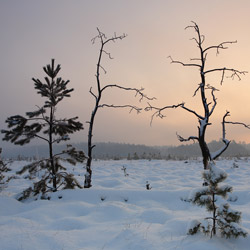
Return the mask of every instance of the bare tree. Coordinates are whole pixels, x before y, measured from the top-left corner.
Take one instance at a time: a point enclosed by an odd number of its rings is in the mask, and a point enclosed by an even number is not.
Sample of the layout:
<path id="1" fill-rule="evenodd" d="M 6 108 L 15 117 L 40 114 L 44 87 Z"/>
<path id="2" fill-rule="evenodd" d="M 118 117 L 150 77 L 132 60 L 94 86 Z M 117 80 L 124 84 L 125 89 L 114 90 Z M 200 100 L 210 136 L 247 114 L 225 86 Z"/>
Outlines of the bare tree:
<path id="1" fill-rule="evenodd" d="M 98 39 L 100 42 L 100 49 L 97 62 L 96 75 L 96 84 L 97 90 L 94 92 L 91 87 L 89 91 L 92 96 L 94 97 L 95 101 L 94 109 L 92 111 L 89 123 L 88 140 L 88 158 L 86 166 L 86 170 L 84 188 L 91 188 L 92 172 L 91 166 L 92 160 L 92 151 L 95 146 L 92 142 L 94 123 L 97 112 L 99 108 L 107 107 L 112 108 L 126 108 L 130 109 L 130 112 L 135 111 L 140 114 L 142 108 L 132 105 L 128 104 L 122 105 L 118 105 L 102 103 L 101 102 L 103 92 L 109 89 L 114 88 L 127 91 L 134 92 L 135 96 L 139 96 L 139 101 L 142 101 L 144 98 L 148 100 L 152 100 L 155 98 L 149 98 L 143 93 L 144 89 L 142 88 L 134 88 L 124 87 L 116 84 L 112 84 L 102 85 L 101 80 L 101 71 L 103 71 L 106 75 L 106 71 L 101 62 L 104 55 L 108 56 L 109 59 L 113 59 L 110 53 L 105 50 L 105 47 L 108 43 L 123 39 L 127 36 L 124 34 L 119 36 L 115 35 L 109 38 L 97 28 L 98 35 L 92 39 L 93 45 Z"/>
<path id="2" fill-rule="evenodd" d="M 149 103 L 145 110 L 148 111 L 153 110 L 154 112 L 151 118 L 151 124 L 154 117 L 158 117 L 163 118 L 164 116 L 163 111 L 167 109 L 177 108 L 181 108 L 197 117 L 199 122 L 198 131 L 198 136 L 189 136 L 188 138 L 184 138 L 177 134 L 179 141 L 184 142 L 192 140 L 198 142 L 202 153 L 204 169 L 207 169 L 209 161 L 214 160 L 220 156 L 228 147 L 230 143 L 230 141 L 226 139 L 225 123 L 244 125 L 243 126 L 250 128 L 249 126 L 243 123 L 239 122 L 234 122 L 226 121 L 226 117 L 230 116 L 230 112 L 226 111 L 225 115 L 223 116 L 222 123 L 222 140 L 224 144 L 217 152 L 211 153 L 207 145 L 205 137 L 207 128 L 211 124 L 209 121 L 217 105 L 217 99 L 214 93 L 219 90 L 206 82 L 206 76 L 216 72 L 221 72 L 221 76 L 220 83 L 222 85 L 226 77 L 228 77 L 232 79 L 236 78 L 241 81 L 241 76 L 246 74 L 246 71 L 240 71 L 233 68 L 228 68 L 226 67 L 206 69 L 207 56 L 209 52 L 215 51 L 217 56 L 220 51 L 228 48 L 228 45 L 236 43 L 238 41 L 229 41 L 223 42 L 219 44 L 206 47 L 203 44 L 205 40 L 205 36 L 201 34 L 198 25 L 194 22 L 192 22 L 192 25 L 186 27 L 186 29 L 193 28 L 197 36 L 192 38 L 197 46 L 199 50 L 199 58 L 192 58 L 190 63 L 184 63 L 180 61 L 175 60 L 170 56 L 171 63 L 175 64 L 179 64 L 185 67 L 197 68 L 201 79 L 196 90 L 194 92 L 193 97 L 200 93 L 201 103 L 203 107 L 204 114 L 200 114 L 194 110 L 187 107 L 185 103 L 180 103 L 176 105 L 165 106 L 161 108 L 155 107 L 150 104 Z M 210 95 L 211 102 L 207 97 Z"/>

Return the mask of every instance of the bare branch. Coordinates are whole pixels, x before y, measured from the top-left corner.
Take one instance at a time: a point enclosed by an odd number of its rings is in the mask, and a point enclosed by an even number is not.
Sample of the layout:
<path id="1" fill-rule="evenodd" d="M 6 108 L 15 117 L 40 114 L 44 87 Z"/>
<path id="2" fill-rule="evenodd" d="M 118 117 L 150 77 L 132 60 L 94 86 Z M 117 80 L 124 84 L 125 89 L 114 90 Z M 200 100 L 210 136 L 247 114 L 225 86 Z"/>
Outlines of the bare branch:
<path id="1" fill-rule="evenodd" d="M 138 115 L 141 111 L 143 109 L 136 106 L 130 105 L 116 105 L 110 104 L 112 105 L 106 104 L 102 104 L 97 107 L 101 108 L 105 107 L 112 108 L 130 108 L 129 114 L 130 113 L 134 110 L 137 112 Z"/>
<path id="2" fill-rule="evenodd" d="M 102 88 L 101 91 L 102 93 L 105 89 L 110 88 L 117 88 L 128 91 L 132 91 L 136 93 L 135 96 L 135 97 L 140 96 L 139 102 L 140 100 L 140 103 L 143 99 L 144 98 L 151 101 L 157 99 L 154 97 L 151 98 L 149 97 L 143 93 L 144 89 L 145 88 L 139 88 L 141 89 L 136 88 L 124 87 L 119 85 L 113 84 L 109 84 L 111 85 L 107 85 Z"/>
<path id="3" fill-rule="evenodd" d="M 107 38 L 105 34 L 98 29 L 100 28 L 97 28 L 98 34 L 98 35 L 91 39 L 93 45 L 95 43 L 96 39 L 100 39 L 102 44 L 104 45 L 105 44 L 111 41 L 115 42 L 115 40 L 119 39 L 121 40 L 127 36 L 128 35 L 124 33 L 123 35 L 117 36 L 115 32 L 114 35 L 114 36 L 108 39 Z"/>
<path id="4" fill-rule="evenodd" d="M 96 39 L 100 39 L 103 44 L 103 42 L 106 38 L 107 39 L 104 33 L 103 33 L 98 29 L 100 28 L 97 28 L 98 34 L 98 35 L 91 39 L 93 45 L 95 43 Z"/>
<path id="5" fill-rule="evenodd" d="M 117 36 L 115 32 L 114 36 L 108 39 L 107 39 L 106 35 L 99 30 L 99 28 L 97 28 L 98 33 L 99 34 L 92 39 L 91 40 L 93 45 L 95 43 L 96 39 L 100 39 L 101 45 L 100 51 L 99 53 L 99 57 L 97 65 L 97 72 L 96 77 L 99 78 L 99 71 L 100 67 L 104 72 L 105 74 L 107 73 L 105 69 L 101 64 L 102 53 L 103 54 L 104 52 L 107 56 L 108 54 L 109 59 L 113 59 L 110 53 L 105 50 L 104 49 L 105 44 L 106 44 L 112 41 L 114 42 L 118 39 L 122 40 L 123 39 L 128 35 L 124 34 L 119 36 Z"/>
<path id="6" fill-rule="evenodd" d="M 197 44 L 199 47 L 199 41 L 195 38 L 194 37 L 189 40 L 194 40 Z"/>
<path id="7" fill-rule="evenodd" d="M 193 114 L 197 117 L 202 120 L 203 119 L 204 119 L 203 117 L 198 114 L 193 110 L 189 109 L 190 108 L 185 107 L 185 103 L 181 103 L 176 105 L 166 106 L 162 108 L 155 107 L 148 103 L 148 107 L 147 107 L 143 110 L 148 111 L 156 110 L 156 112 L 151 116 L 151 120 L 150 124 L 152 124 L 152 122 L 155 116 L 158 117 L 162 118 L 166 117 L 162 114 L 162 110 L 163 111 L 166 109 L 176 108 L 180 107 L 189 112 Z"/>
<path id="8" fill-rule="evenodd" d="M 197 117 L 202 120 L 203 118 L 204 120 L 204 117 L 196 113 L 195 111 L 188 108 L 184 106 L 185 104 L 184 102 L 181 106 L 183 109 L 191 113 L 192 113 Z"/>
<path id="9" fill-rule="evenodd" d="M 250 129 L 250 125 L 245 125 L 247 124 L 240 122 L 236 122 L 226 121 L 224 122 L 228 124 L 241 125 L 245 127 L 245 128 Z"/>
<path id="10" fill-rule="evenodd" d="M 103 51 L 107 56 L 108 54 L 109 59 L 113 59 L 115 58 L 111 57 L 111 53 L 109 53 L 104 50 Z"/>
<path id="11" fill-rule="evenodd" d="M 185 30 L 189 28 L 191 28 L 195 29 L 195 33 L 196 32 L 198 36 L 198 41 L 197 38 L 193 37 L 192 39 L 189 40 L 194 40 L 198 46 L 199 47 L 201 48 L 202 43 L 205 41 L 205 36 L 200 34 L 199 28 L 197 24 L 193 21 L 192 20 L 193 25 L 190 25 L 185 28 Z"/>
<path id="12" fill-rule="evenodd" d="M 49 140 L 43 137 L 38 135 L 34 135 L 34 136 L 43 140 L 47 142 L 49 142 Z"/>
<path id="13" fill-rule="evenodd" d="M 193 140 L 193 143 L 196 139 L 198 142 L 199 138 L 195 136 L 191 136 L 187 138 L 186 139 L 181 136 L 180 135 L 176 133 L 177 137 L 180 142 L 186 142 L 192 140 Z"/>
<path id="14" fill-rule="evenodd" d="M 151 116 L 151 120 L 150 124 L 151 126 L 154 118 L 154 117 L 158 117 L 162 119 L 162 118 L 166 117 L 162 114 L 162 110 L 163 111 L 166 109 L 177 108 L 183 105 L 183 103 L 182 103 L 175 105 L 170 106 L 166 106 L 162 108 L 158 108 L 153 106 L 149 103 L 148 102 L 148 106 L 143 110 L 148 111 L 156 110 L 156 112 Z"/>
<path id="15" fill-rule="evenodd" d="M 171 63 L 181 64 L 182 66 L 186 66 L 197 67 L 201 68 L 201 65 L 197 64 L 187 64 L 180 61 L 173 60 L 171 56 L 168 56 L 169 59 L 170 57 Z"/>
<path id="16" fill-rule="evenodd" d="M 107 73 L 107 72 L 103 66 L 99 64 L 98 67 L 102 69 L 105 74 Z"/>
<path id="17" fill-rule="evenodd" d="M 241 71 L 234 69 L 230 69 L 225 67 L 223 68 L 218 68 L 205 71 L 204 74 L 205 74 L 218 71 L 222 71 L 222 76 L 220 84 L 222 85 L 223 82 L 225 77 L 225 72 L 227 71 L 232 72 L 231 76 L 228 77 L 231 78 L 234 80 L 235 76 L 236 78 L 237 76 L 238 80 L 242 80 L 241 79 L 240 75 L 244 75 L 249 72 L 245 71 Z"/>
<path id="18" fill-rule="evenodd" d="M 201 61 L 201 58 L 190 58 L 190 61 Z"/>
<path id="19" fill-rule="evenodd" d="M 194 21 L 190 21 L 195 25 L 190 25 L 185 27 L 185 30 L 189 28 L 194 28 L 195 30 L 199 27 L 198 26 Z"/>
<path id="20" fill-rule="evenodd" d="M 96 101 L 97 100 L 97 96 L 92 92 L 92 86 L 89 91 L 91 95 L 95 97 Z"/>
<path id="21" fill-rule="evenodd" d="M 202 45 L 205 40 L 205 36 L 203 35 L 201 35 L 201 43 Z"/>
<path id="22" fill-rule="evenodd" d="M 124 35 L 117 36 L 115 32 L 114 35 L 112 38 L 106 40 L 104 43 L 105 44 L 111 41 L 115 42 L 115 41 L 119 39 L 120 40 L 125 39 L 123 38 L 127 37 L 127 34 L 122 34 Z"/>
<path id="23" fill-rule="evenodd" d="M 216 55 L 220 54 L 219 53 L 219 50 L 222 49 L 227 49 L 229 48 L 224 46 L 227 44 L 233 44 L 238 42 L 236 41 L 226 41 L 228 42 L 223 42 L 218 45 L 212 46 L 210 46 L 203 50 L 204 53 L 209 50 L 212 49 L 216 49 Z"/>
<path id="24" fill-rule="evenodd" d="M 204 56 L 204 60 L 203 58 L 204 64 L 206 62 L 207 58 L 207 53 L 204 54 L 203 52 Z"/>
<path id="25" fill-rule="evenodd" d="M 196 96 L 197 93 L 201 87 L 201 85 L 200 83 L 197 89 L 196 89 L 193 95 L 193 97 Z"/>

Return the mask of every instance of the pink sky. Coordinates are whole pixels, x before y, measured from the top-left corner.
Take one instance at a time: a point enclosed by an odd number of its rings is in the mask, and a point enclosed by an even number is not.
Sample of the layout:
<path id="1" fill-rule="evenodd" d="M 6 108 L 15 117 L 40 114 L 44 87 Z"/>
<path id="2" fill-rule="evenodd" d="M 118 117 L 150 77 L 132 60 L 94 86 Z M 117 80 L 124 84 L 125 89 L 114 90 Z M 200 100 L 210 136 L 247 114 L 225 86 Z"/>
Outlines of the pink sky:
<path id="1" fill-rule="evenodd" d="M 169 54 L 175 59 L 185 62 L 199 54 L 194 41 L 189 41 L 195 34 L 192 29 L 184 30 L 192 21 L 196 21 L 206 38 L 204 45 L 218 45 L 220 42 L 238 40 L 237 44 L 231 45 L 228 50 L 223 50 L 217 58 L 214 53 L 208 57 L 208 67 L 227 67 L 250 71 L 249 59 L 250 55 L 250 2 L 246 0 L 197 1 L 163 0 L 130 0 L 126 1 L 108 0 L 104 1 L 90 0 L 83 1 L 49 0 L 38 1 L 20 0 L 0 1 L 0 30 L 1 34 L 0 51 L 0 73 L 1 77 L 0 108 L 0 129 L 6 128 L 4 121 L 8 116 L 34 110 L 43 100 L 36 94 L 31 77 L 42 78 L 44 75 L 41 68 L 53 58 L 62 66 L 61 75 L 66 79 L 72 80 L 69 85 L 75 89 L 70 99 L 64 103 L 58 111 L 58 116 L 67 117 L 78 115 L 84 124 L 85 130 L 72 137 L 74 141 L 86 141 L 88 126 L 84 121 L 88 121 L 93 107 L 93 99 L 88 91 L 91 86 L 95 87 L 95 72 L 99 47 L 97 43 L 92 45 L 91 40 L 96 34 L 96 26 L 110 37 L 113 33 L 129 35 L 123 40 L 111 44 L 107 48 L 115 60 L 104 58 L 103 65 L 108 73 L 102 77 L 103 84 L 118 84 L 128 87 L 144 87 L 146 95 L 158 97 L 152 105 L 159 106 L 176 104 L 184 101 L 188 107 L 200 111 L 200 97 L 193 98 L 192 96 L 199 83 L 199 73 L 196 69 L 184 68 L 179 65 L 170 64 Z M 155 119 L 150 128 L 150 113 L 129 114 L 127 110 L 119 110 L 101 109 L 97 116 L 94 133 L 94 141 L 131 143 L 153 145 L 180 145 L 176 137 L 176 131 L 184 137 L 197 134 L 197 119 L 183 110 L 167 110 L 165 119 Z M 232 120 L 250 124 L 250 73 L 243 77 L 241 81 L 226 79 L 223 86 L 219 86 L 220 74 L 215 74 L 210 80 L 213 85 L 221 90 L 217 93 L 218 103 L 207 136 L 208 141 L 221 139 L 221 121 L 226 109 L 230 111 Z M 111 104 L 122 104 L 131 103 L 145 107 L 147 102 L 138 103 L 133 94 L 110 90 L 105 93 L 104 101 Z M 228 139 L 250 143 L 250 131 L 241 127 L 229 125 L 227 129 Z"/>

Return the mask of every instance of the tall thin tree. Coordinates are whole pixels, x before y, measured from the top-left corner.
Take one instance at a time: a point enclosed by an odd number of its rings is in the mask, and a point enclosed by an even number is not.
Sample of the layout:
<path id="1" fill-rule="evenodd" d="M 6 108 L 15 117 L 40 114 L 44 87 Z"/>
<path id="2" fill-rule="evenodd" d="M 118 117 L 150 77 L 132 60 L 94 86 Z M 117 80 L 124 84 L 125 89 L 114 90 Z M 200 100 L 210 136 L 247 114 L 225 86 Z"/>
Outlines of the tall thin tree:
<path id="1" fill-rule="evenodd" d="M 132 111 L 135 110 L 138 114 L 143 109 L 136 106 L 128 104 L 122 105 L 118 105 L 102 103 L 101 102 L 103 92 L 111 88 L 116 88 L 122 90 L 134 92 L 136 96 L 139 96 L 140 100 L 145 99 L 152 100 L 155 98 L 150 98 L 146 96 L 143 92 L 144 88 L 135 88 L 125 87 L 115 84 L 111 84 L 103 85 L 101 81 L 101 69 L 106 75 L 106 71 L 102 64 L 102 59 L 104 55 L 107 55 L 109 59 L 113 59 L 110 53 L 105 50 L 105 47 L 108 43 L 123 39 L 127 36 L 124 34 L 119 36 L 115 35 L 109 38 L 97 28 L 98 35 L 92 39 L 93 45 L 98 39 L 100 42 L 100 49 L 97 62 L 96 71 L 96 84 L 97 90 L 96 88 L 95 94 L 91 87 L 89 93 L 94 97 L 95 101 L 94 107 L 91 115 L 89 123 L 88 142 L 88 157 L 86 166 L 86 170 L 84 187 L 89 188 L 93 185 L 91 184 L 92 178 L 92 171 L 91 167 L 92 159 L 92 151 L 95 146 L 92 141 L 93 133 L 95 119 L 99 108 L 107 107 L 112 108 L 128 108 Z"/>

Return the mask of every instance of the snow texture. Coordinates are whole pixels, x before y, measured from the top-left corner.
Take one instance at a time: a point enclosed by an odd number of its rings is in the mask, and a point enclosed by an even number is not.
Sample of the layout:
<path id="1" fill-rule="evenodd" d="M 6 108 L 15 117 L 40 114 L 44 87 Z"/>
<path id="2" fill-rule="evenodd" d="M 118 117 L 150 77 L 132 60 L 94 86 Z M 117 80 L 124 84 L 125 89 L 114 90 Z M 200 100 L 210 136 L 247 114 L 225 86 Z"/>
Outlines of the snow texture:
<path id="1" fill-rule="evenodd" d="M 205 176 L 207 176 L 207 178 L 205 178 L 213 183 L 216 183 L 221 181 L 219 180 L 223 180 L 227 178 L 227 173 L 222 169 L 216 166 L 215 165 L 214 163 L 210 162 L 209 166 L 209 170 L 205 170 L 204 173 Z"/>
<path id="2" fill-rule="evenodd" d="M 229 146 L 227 145 L 231 142 L 230 141 L 225 139 L 222 141 L 226 144 L 224 146 L 215 152 L 211 153 L 210 154 L 212 160 L 213 160 L 218 157 L 218 156 L 222 154 L 222 152 Z"/>
<path id="3" fill-rule="evenodd" d="M 0 250 L 116 250 L 171 250 L 175 249 L 186 250 L 249 250 L 250 238 L 228 239 L 217 237 L 210 238 L 200 233 L 193 235 L 187 235 L 187 230 L 190 226 L 190 221 L 208 216 L 204 208 L 194 206 L 188 202 L 181 201 L 180 197 L 187 197 L 190 191 L 202 185 L 201 173 L 203 168 L 201 161 L 191 161 L 187 163 L 175 161 L 146 160 L 130 161 L 121 161 L 93 161 L 93 187 L 89 189 L 63 190 L 52 194 L 50 200 L 27 201 L 23 203 L 17 201 L 15 197 L 20 191 L 28 187 L 33 180 L 26 178 L 27 174 L 11 179 L 7 187 L 0 194 Z M 224 183 L 234 187 L 234 192 L 238 197 L 237 201 L 229 204 L 234 209 L 242 212 L 242 225 L 249 234 L 250 232 L 250 175 L 249 168 L 250 160 L 244 159 L 237 161 L 239 169 L 232 168 L 234 161 L 226 160 L 218 161 L 216 165 L 229 174 Z M 78 181 L 83 185 L 85 171 L 80 164 L 73 167 L 67 165 L 70 171 L 74 171 Z M 28 162 L 13 162 L 10 166 L 12 172 L 6 172 L 6 179 L 13 174 Z M 125 177 L 121 167 L 125 167 L 129 175 Z M 147 190 L 145 185 L 147 181 L 153 189 Z"/>

